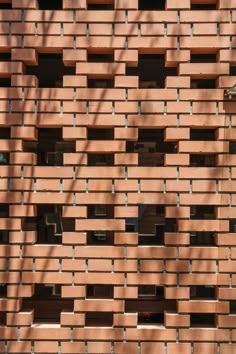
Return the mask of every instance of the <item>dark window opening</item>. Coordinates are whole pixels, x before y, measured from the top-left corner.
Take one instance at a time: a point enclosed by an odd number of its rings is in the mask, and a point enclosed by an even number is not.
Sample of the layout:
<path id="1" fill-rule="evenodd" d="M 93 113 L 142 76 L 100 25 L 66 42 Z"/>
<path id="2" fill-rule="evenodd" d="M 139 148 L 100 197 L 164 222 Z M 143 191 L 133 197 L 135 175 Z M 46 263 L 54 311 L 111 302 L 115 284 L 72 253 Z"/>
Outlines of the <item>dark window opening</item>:
<path id="1" fill-rule="evenodd" d="M 94 219 L 94 218 L 98 219 L 102 218 L 103 219 L 105 218 L 110 219 L 114 218 L 114 207 L 111 205 L 105 205 L 99 204 L 97 205 L 91 205 L 87 207 L 88 209 L 88 218 L 90 219 Z"/>
<path id="2" fill-rule="evenodd" d="M 215 139 L 215 134 L 216 130 L 214 129 L 190 129 L 190 140 L 197 141 L 214 141 Z"/>
<path id="3" fill-rule="evenodd" d="M 113 231 L 89 231 L 88 233 L 87 240 L 87 244 L 90 245 L 102 245 L 100 246 L 109 245 L 113 245 L 114 243 L 114 235 Z"/>
<path id="4" fill-rule="evenodd" d="M 9 231 L 7 230 L 0 230 L 0 244 L 9 244 Z"/>
<path id="5" fill-rule="evenodd" d="M 111 312 L 86 312 L 85 315 L 85 326 L 98 327 L 112 327 L 113 325 L 113 313 Z"/>
<path id="6" fill-rule="evenodd" d="M 2 283 L 0 285 L 0 298 L 4 298 L 7 297 L 7 285 Z"/>
<path id="7" fill-rule="evenodd" d="M 91 62 L 99 62 L 97 63 L 104 62 L 109 62 L 109 63 L 114 61 L 114 57 L 113 53 L 105 54 L 107 53 L 88 53 L 87 58 L 88 60 L 86 61 Z"/>
<path id="8" fill-rule="evenodd" d="M 135 67 L 126 66 L 126 76 L 138 76 L 138 69 L 139 68 Z"/>
<path id="9" fill-rule="evenodd" d="M 230 314 L 236 314 L 236 301 L 235 300 L 231 300 L 229 301 L 230 307 Z"/>
<path id="10" fill-rule="evenodd" d="M 163 286 L 147 285 L 142 285 L 138 286 L 138 297 L 141 298 L 145 299 L 148 298 L 164 299 L 164 288 Z"/>
<path id="11" fill-rule="evenodd" d="M 204 3 L 200 4 L 201 3 L 197 4 L 191 4 L 191 8 L 189 9 L 194 10 L 216 10 L 217 8 L 216 9 L 216 4 L 210 4 Z"/>
<path id="12" fill-rule="evenodd" d="M 213 286 L 190 286 L 190 299 L 202 298 L 207 299 L 214 299 L 215 297 L 215 287 Z"/>
<path id="13" fill-rule="evenodd" d="M 229 142 L 229 153 L 232 154 L 236 154 L 236 142 Z"/>
<path id="14" fill-rule="evenodd" d="M 214 79 L 191 79 L 191 88 L 204 89 L 215 89 L 216 87 L 216 80 Z"/>
<path id="15" fill-rule="evenodd" d="M 48 204 L 42 204 L 37 206 L 37 217 L 26 217 L 23 224 L 22 229 L 24 231 L 37 231 L 37 244 L 61 244 L 62 240 L 62 234 L 65 230 L 65 232 L 70 232 L 75 231 L 75 218 L 62 218 L 62 208 L 60 205 Z"/>
<path id="16" fill-rule="evenodd" d="M 139 299 L 126 300 L 125 303 L 125 312 L 128 313 L 135 313 L 133 312 L 153 314 L 157 312 L 160 313 L 164 313 L 164 311 L 167 311 L 176 312 L 176 300 L 162 300 L 161 298 L 162 290 L 160 289 L 160 293 L 161 292 L 159 297 L 146 299 L 145 298 Z M 160 286 L 157 287 L 160 288 L 162 287 Z"/>
<path id="17" fill-rule="evenodd" d="M 63 5 L 63 0 L 38 0 L 39 10 L 62 10 L 63 8 L 62 3 Z"/>
<path id="18" fill-rule="evenodd" d="M 74 303 L 73 299 L 65 299 L 61 298 L 61 285 L 57 284 L 49 284 L 45 285 L 41 284 L 35 284 L 35 292 L 33 297 L 29 298 L 24 298 L 23 300 L 22 311 L 33 309 L 34 311 L 34 323 L 60 323 L 60 316 L 62 311 L 71 312 L 73 311 Z"/>
<path id="19" fill-rule="evenodd" d="M 114 130 L 112 129 L 103 129 L 89 128 L 87 131 L 87 136 L 88 140 L 113 140 L 114 138 Z"/>
<path id="20" fill-rule="evenodd" d="M 112 79 L 97 79 L 93 78 L 95 79 L 90 78 L 92 79 L 88 79 L 88 88 L 114 88 L 114 80 Z"/>
<path id="21" fill-rule="evenodd" d="M 5 326 L 6 324 L 6 312 L 0 311 L 0 326 Z M 1 5 L 0 8 L 1 10 Z"/>
<path id="22" fill-rule="evenodd" d="M 37 164 L 41 166 L 63 166 L 63 153 L 71 153 L 75 152 L 75 142 L 71 141 L 62 141 L 62 128 L 38 128 L 38 141 L 24 141 L 24 152 L 33 152 L 37 154 Z"/>
<path id="23" fill-rule="evenodd" d="M 152 153 L 139 153 L 138 158 L 138 165 L 141 166 L 164 166 L 165 159 L 163 158 L 165 157 L 164 153 L 156 152 Z"/>
<path id="24" fill-rule="evenodd" d="M 0 78 L 0 87 L 11 87 L 11 78 Z"/>
<path id="25" fill-rule="evenodd" d="M 64 66 L 62 54 L 38 54 L 38 66 L 26 66 L 26 75 L 34 75 L 38 78 L 39 82 L 39 87 L 52 88 L 59 87 L 63 87 L 63 75 L 76 75 L 75 67 Z M 46 0 L 47 4 L 51 3 L 55 3 L 58 1 L 50 1 Z"/>
<path id="26" fill-rule="evenodd" d="M 236 76 L 236 66 L 230 66 L 230 76 Z"/>
<path id="27" fill-rule="evenodd" d="M 8 165 L 9 163 L 9 153 L 5 152 L 0 152 L 0 165 Z"/>
<path id="28" fill-rule="evenodd" d="M 204 219 L 208 220 L 209 219 L 215 219 L 215 207 L 211 205 L 197 205 L 195 206 L 191 206 L 190 209 L 190 218 L 193 219 L 200 219 L 200 220 Z"/>
<path id="29" fill-rule="evenodd" d="M 197 167 L 212 167 L 216 166 L 216 155 L 214 154 L 190 154 L 190 166 Z"/>
<path id="30" fill-rule="evenodd" d="M 213 246 L 215 245 L 215 241 L 214 236 L 215 236 L 214 232 L 208 231 L 202 231 L 198 232 L 191 232 L 190 235 L 190 245 L 197 246 Z"/>
<path id="31" fill-rule="evenodd" d="M 11 135 L 11 129 L 9 128 L 1 128 L 0 131 L 0 139 L 10 139 Z"/>
<path id="32" fill-rule="evenodd" d="M 87 285 L 86 290 L 86 298 L 103 299 L 108 299 L 113 298 L 113 286 L 111 285 Z"/>
<path id="33" fill-rule="evenodd" d="M 9 217 L 9 204 L 3 204 L 5 203 L 1 204 L 0 205 L 0 218 L 4 218 Z"/>
<path id="34" fill-rule="evenodd" d="M 211 313 L 191 313 L 190 316 L 190 326 L 193 327 L 215 327 L 215 314 Z"/>
<path id="35" fill-rule="evenodd" d="M 0 61 L 11 61 L 11 53 L 0 53 Z M 0 3 L 0 7 L 1 9 L 1 5 L 4 5 Z"/>
<path id="36" fill-rule="evenodd" d="M 158 55 L 141 54 L 139 57 L 138 69 L 139 79 L 139 88 L 165 88 L 165 82 L 166 76 L 177 76 L 177 71 L 176 67 L 165 67 L 165 55 Z M 148 2 L 145 0 L 147 4 Z M 157 4 L 160 2 L 156 2 Z"/>
<path id="37" fill-rule="evenodd" d="M 165 10 L 165 6 L 166 2 L 165 0 L 139 0 L 138 5 L 138 9 L 141 10 Z"/>
<path id="38" fill-rule="evenodd" d="M 9 231 L 6 229 L 2 229 L 4 230 L 0 230 L 0 244 L 8 244 L 9 242 Z M 3 204 L 5 203 L 1 204 L 0 205 L 0 218 L 9 218 L 9 204 Z M 1 132 L 1 128 L 0 130 Z M 0 155 L 1 157 L 1 153 Z"/>
<path id="39" fill-rule="evenodd" d="M 91 166 L 113 166 L 114 164 L 114 155 L 112 154 L 88 154 L 88 165 Z"/>
<path id="40" fill-rule="evenodd" d="M 139 313 L 138 314 L 138 325 L 149 325 L 153 324 L 164 325 L 164 313 L 159 313 L 145 312 L 141 312 Z"/>
<path id="41" fill-rule="evenodd" d="M 112 4 L 103 3 L 97 4 L 95 4 L 91 3 L 93 4 L 88 4 L 87 7 L 88 10 L 114 10 L 114 5 Z"/>
<path id="42" fill-rule="evenodd" d="M 216 63 L 216 54 L 191 54 L 191 63 Z"/>
<path id="43" fill-rule="evenodd" d="M 236 219 L 230 219 L 229 222 L 230 226 L 229 227 L 229 232 L 232 233 L 236 233 Z"/>
<path id="44" fill-rule="evenodd" d="M 136 224 L 134 224 L 126 223 L 125 228 L 125 232 L 136 232 Z"/>

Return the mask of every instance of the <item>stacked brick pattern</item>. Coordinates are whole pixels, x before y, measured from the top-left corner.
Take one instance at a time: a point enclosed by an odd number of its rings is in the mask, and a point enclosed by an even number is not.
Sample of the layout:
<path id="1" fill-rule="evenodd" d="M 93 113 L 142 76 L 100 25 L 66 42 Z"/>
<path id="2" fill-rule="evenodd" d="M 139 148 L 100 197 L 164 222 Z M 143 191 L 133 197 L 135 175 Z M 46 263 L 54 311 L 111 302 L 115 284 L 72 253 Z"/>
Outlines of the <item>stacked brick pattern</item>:
<path id="1" fill-rule="evenodd" d="M 0 219 L 1 238 L 0 255 L 0 280 L 2 291 L 0 299 L 1 324 L 0 329 L 0 353 L 125 354 L 231 354 L 236 353 L 236 317 L 234 313 L 236 294 L 236 245 L 234 228 L 236 175 L 235 156 L 230 149 L 236 139 L 236 103 L 224 96 L 224 90 L 235 84 L 235 77 L 229 72 L 236 63 L 236 5 L 234 0 L 217 0 L 217 10 L 203 11 L 191 10 L 190 0 L 166 0 L 166 11 L 139 11 L 137 0 L 115 0 L 113 10 L 101 11 L 87 9 L 87 0 L 63 0 L 63 10 L 39 10 L 37 0 L 12 0 L 12 9 L 0 9 L 0 52 L 11 53 L 11 59 L 0 61 L 0 78 L 11 78 L 11 87 L 0 88 L 0 139 L 0 149 L 9 160 L 0 166 L 0 211 L 5 210 Z M 155 245 L 140 244 L 138 230 L 129 230 L 126 223 L 139 218 L 142 207 L 162 206 L 165 220 L 174 220 L 174 229 L 165 232 L 163 242 Z M 70 219 L 74 227 L 63 230 L 60 244 L 37 242 L 37 231 L 26 227 L 27 220 L 34 220 L 40 207 L 49 204 L 59 206 L 64 224 Z M 38 163 L 36 151 L 26 151 L 27 142 L 39 142 L 39 131 L 45 129 L 62 129 L 62 141 L 75 145 L 74 151 L 64 152 L 61 166 L 49 166 Z M 164 54 L 166 67 L 176 67 L 176 76 L 167 76 L 164 88 L 140 88 L 138 75 L 129 75 L 126 68 L 137 68 L 140 54 Z M 40 53 L 62 54 L 63 64 L 76 67 L 75 75 L 64 76 L 62 87 L 44 88 L 38 86 L 38 78 L 27 73 L 27 67 L 37 66 Z M 138 143 L 141 130 L 163 131 L 165 143 L 175 143 L 175 151 L 164 153 L 164 162 L 161 166 L 139 165 L 139 151 L 129 151 L 127 146 Z M 66 308 L 60 308 L 58 323 L 37 321 L 32 299 L 39 284 L 56 284 L 61 286 L 60 301 L 64 301 Z M 140 300 L 139 290 L 144 284 L 163 288 L 163 299 L 155 300 L 154 309 L 148 300 Z M 111 285 L 113 298 L 88 297 L 88 288 L 94 285 Z M 194 166 L 191 162 L 191 155 L 202 153 L 215 156 L 215 166 Z M 109 232 L 114 240 L 108 245 L 88 243 L 90 232 Z M 190 240 L 193 232 L 214 232 L 212 244 L 192 245 Z M 214 207 L 214 215 L 203 220 L 191 218 L 191 211 L 199 205 Z M 86 323 L 88 313 L 111 314 L 111 323 L 107 326 Z M 113 162 L 108 166 L 93 166 L 89 161 L 89 155 L 98 153 L 113 156 Z M 104 219 L 88 216 L 94 205 L 107 206 L 113 210 L 112 217 Z M 101 63 L 88 62 L 88 53 L 114 53 L 114 62 Z M 209 285 L 214 288 L 214 297 L 194 297 L 190 294 L 192 287 Z M 215 63 L 191 63 L 191 54 L 214 53 L 217 59 Z M 163 314 L 163 323 L 139 323 L 139 315 L 152 312 Z M 114 80 L 113 88 L 87 88 L 90 78 Z M 216 88 L 191 88 L 191 79 L 216 79 Z M 190 317 L 197 312 L 215 317 L 213 322 L 196 326 Z M 214 130 L 215 139 L 195 139 L 191 136 L 193 129 Z M 112 138 L 104 139 L 88 138 L 93 128 L 112 131 Z M 50 303 L 44 302 L 39 311 L 51 312 Z M 4 241 L 4 230 L 9 231 L 8 239 Z"/>

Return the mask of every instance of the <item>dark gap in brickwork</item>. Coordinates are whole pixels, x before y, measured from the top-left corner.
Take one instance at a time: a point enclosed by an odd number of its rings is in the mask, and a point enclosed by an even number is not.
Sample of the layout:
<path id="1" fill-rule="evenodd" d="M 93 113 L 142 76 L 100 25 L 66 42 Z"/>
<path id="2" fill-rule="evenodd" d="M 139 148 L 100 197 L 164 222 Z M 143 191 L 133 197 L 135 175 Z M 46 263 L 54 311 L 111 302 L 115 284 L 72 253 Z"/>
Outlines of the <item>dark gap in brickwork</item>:
<path id="1" fill-rule="evenodd" d="M 63 75 L 75 75 L 75 67 L 64 66 L 62 54 L 38 54 L 38 66 L 26 66 L 26 75 L 34 75 L 38 78 L 39 82 L 39 87 L 43 87 L 48 88 L 63 87 Z M 50 2 L 55 2 L 53 1 L 47 1 Z"/>
<path id="2" fill-rule="evenodd" d="M 63 153 L 71 153 L 75 152 L 75 142 L 71 141 L 63 141 L 62 134 L 62 128 L 38 128 L 38 141 L 23 141 L 23 148 L 25 152 L 33 152 L 37 154 L 37 164 L 41 166 L 63 166 Z"/>
<path id="3" fill-rule="evenodd" d="M 0 298 L 6 298 L 7 296 L 7 285 L 3 283 L 1 283 L 0 286 Z"/>
<path id="4" fill-rule="evenodd" d="M 191 313 L 190 316 L 190 326 L 193 327 L 215 327 L 215 314 L 213 313 Z"/>
<path id="5" fill-rule="evenodd" d="M 190 9 L 193 10 L 216 10 L 217 8 L 216 9 L 216 4 L 198 3 L 200 4 L 191 4 L 191 5 Z"/>
<path id="6" fill-rule="evenodd" d="M 193 219 L 202 219 L 200 220 L 206 219 L 204 220 L 211 219 L 215 219 L 215 207 L 211 205 L 192 205 L 190 208 L 190 218 Z"/>
<path id="7" fill-rule="evenodd" d="M 0 80 L 0 87 L 11 87 L 11 78 L 1 77 Z"/>
<path id="8" fill-rule="evenodd" d="M 195 167 L 212 167 L 216 166 L 216 155 L 214 154 L 190 154 L 190 166 Z"/>
<path id="9" fill-rule="evenodd" d="M 25 217 L 22 228 L 23 231 L 37 231 L 37 244 L 61 244 L 62 240 L 62 234 L 65 230 L 65 232 L 71 232 L 75 231 L 75 218 L 62 218 L 62 208 L 60 205 L 52 204 L 41 204 L 37 206 L 37 217 Z"/>
<path id="10" fill-rule="evenodd" d="M 98 245 L 96 246 L 113 245 L 114 243 L 114 232 L 112 231 L 102 231 L 98 230 L 96 231 L 88 231 L 87 234 L 87 245 Z"/>
<path id="11" fill-rule="evenodd" d="M 217 59 L 216 61 L 216 54 L 207 54 L 203 53 L 205 54 L 191 54 L 191 63 L 216 63 Z"/>
<path id="12" fill-rule="evenodd" d="M 113 325 L 113 312 L 102 312 L 96 311 L 98 312 L 86 312 L 85 315 L 85 326 L 89 326 L 94 327 L 94 326 L 99 327 L 112 327 Z"/>
<path id="13" fill-rule="evenodd" d="M 138 76 L 138 69 L 139 68 L 135 67 L 126 66 L 126 76 Z"/>
<path id="14" fill-rule="evenodd" d="M 90 62 L 100 63 L 100 62 L 104 63 L 107 62 L 109 63 L 114 62 L 114 54 L 112 53 L 88 53 L 87 57 L 87 61 Z"/>
<path id="15" fill-rule="evenodd" d="M 88 84 L 88 88 L 114 88 L 114 80 L 112 79 L 101 79 L 95 78 L 91 78 L 87 80 Z"/>
<path id="16" fill-rule="evenodd" d="M 215 89 L 216 87 L 216 80 L 214 79 L 191 79 L 191 88 L 204 89 Z"/>
<path id="17" fill-rule="evenodd" d="M 100 285 L 96 285 L 96 284 L 94 285 L 87 285 L 86 288 L 86 298 L 101 299 L 113 299 L 114 292 L 114 288 L 113 285 L 104 285 L 106 284 Z"/>
<path id="18" fill-rule="evenodd" d="M 11 61 L 11 53 L 0 53 L 0 61 Z"/>
<path id="19" fill-rule="evenodd" d="M 61 286 L 57 284 L 50 284 L 46 285 L 42 284 L 35 284 L 35 291 L 34 295 L 30 298 L 23 298 L 22 311 L 30 310 L 34 310 L 34 323 L 60 323 L 61 312 L 73 312 L 74 303 L 73 299 L 65 299 L 61 298 Z"/>
<path id="20" fill-rule="evenodd" d="M 88 209 L 88 218 L 91 219 L 95 219 L 93 218 L 100 219 L 110 219 L 114 218 L 114 206 L 110 205 L 103 205 L 97 204 L 99 205 L 91 205 L 87 207 Z"/>
<path id="21" fill-rule="evenodd" d="M 5 326 L 6 324 L 6 312 L 2 311 L 0 311 L 0 326 Z"/>
<path id="22" fill-rule="evenodd" d="M 138 298 L 141 299 L 146 299 L 150 298 L 151 299 L 155 298 L 161 300 L 165 299 L 164 298 L 164 288 L 163 286 L 147 285 L 142 285 L 138 286 Z"/>
<path id="23" fill-rule="evenodd" d="M 0 154 L 0 165 L 8 165 L 9 163 L 9 152 L 5 151 L 1 151 Z M 0 131 L 0 139 L 5 139 L 9 140 L 11 137 L 11 132 L 10 128 L 1 128 Z M 1 150 L 1 145 L 0 148 Z"/>
<path id="24" fill-rule="evenodd" d="M 236 301 L 235 300 L 231 300 L 229 301 L 230 309 L 230 314 L 236 314 Z"/>
<path id="25" fill-rule="evenodd" d="M 138 5 L 138 9 L 141 10 L 165 10 L 166 0 L 139 0 Z"/>
<path id="26" fill-rule="evenodd" d="M 230 76 L 236 76 L 236 66 L 232 66 L 231 64 L 230 69 Z"/>
<path id="27" fill-rule="evenodd" d="M 106 128 L 102 129 L 104 128 L 99 129 L 93 128 L 88 128 L 87 131 L 87 136 L 88 140 L 113 140 L 114 138 L 114 129 Z"/>
<path id="28" fill-rule="evenodd" d="M 140 54 L 139 57 L 138 67 L 139 83 L 140 88 L 165 88 L 165 80 L 167 76 L 177 76 L 177 71 L 176 67 L 165 67 L 165 55 L 157 54 Z"/>
<path id="29" fill-rule="evenodd" d="M 212 141 L 216 140 L 216 135 L 215 137 L 216 131 L 215 129 L 195 129 L 191 128 L 190 131 L 190 140 L 195 141 Z"/>
<path id="30" fill-rule="evenodd" d="M 93 3 L 87 5 L 87 7 L 88 10 L 99 10 L 97 11 L 106 10 L 104 11 L 109 10 L 114 10 L 114 5 L 112 4 L 103 3 L 97 4 L 99 3 L 93 4 L 95 3 L 91 4 Z"/>
<path id="31" fill-rule="evenodd" d="M 236 154 L 236 142 L 229 142 L 229 153 L 232 154 Z"/>
<path id="32" fill-rule="evenodd" d="M 138 313 L 138 325 L 153 325 L 151 324 L 160 325 L 164 325 L 164 313 L 157 313 L 145 312 L 142 312 Z"/>
<path id="33" fill-rule="evenodd" d="M 113 166 L 114 164 L 114 155 L 112 154 L 102 154 L 91 153 L 93 154 L 88 154 L 88 166 Z"/>
<path id="34" fill-rule="evenodd" d="M 236 233 L 236 219 L 230 219 L 229 221 L 230 225 L 229 230 L 230 233 Z"/>
<path id="35" fill-rule="evenodd" d="M 190 245 L 195 246 L 215 246 L 215 238 L 214 240 L 215 233 L 211 231 L 199 231 L 197 232 L 190 232 Z"/>
<path id="36" fill-rule="evenodd" d="M 201 298 L 208 299 L 215 299 L 215 288 L 216 287 L 212 286 L 196 285 L 194 286 L 190 286 L 190 299 L 199 299 L 197 298 L 203 299 Z"/>
<path id="37" fill-rule="evenodd" d="M 63 8 L 63 0 L 38 0 L 39 10 L 62 10 Z"/>
<path id="38" fill-rule="evenodd" d="M 12 9 L 12 3 L 10 2 L 1 2 L 0 5 L 0 9 Z"/>

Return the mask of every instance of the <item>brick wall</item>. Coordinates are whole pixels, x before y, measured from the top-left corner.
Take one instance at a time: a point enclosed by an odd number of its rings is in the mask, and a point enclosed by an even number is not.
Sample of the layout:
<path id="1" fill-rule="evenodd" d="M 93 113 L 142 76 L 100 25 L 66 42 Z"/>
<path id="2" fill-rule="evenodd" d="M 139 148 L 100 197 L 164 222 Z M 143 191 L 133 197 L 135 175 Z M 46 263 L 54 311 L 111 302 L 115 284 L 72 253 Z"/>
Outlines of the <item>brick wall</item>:
<path id="1" fill-rule="evenodd" d="M 236 3 L 232 0 L 169 0 L 163 1 L 111 0 L 94 1 L 84 0 L 0 0 L 0 244 L 0 353 L 125 354 L 236 354 L 236 210 L 236 158 L 236 111 L 235 96 L 227 97 L 224 91 L 236 84 Z"/>

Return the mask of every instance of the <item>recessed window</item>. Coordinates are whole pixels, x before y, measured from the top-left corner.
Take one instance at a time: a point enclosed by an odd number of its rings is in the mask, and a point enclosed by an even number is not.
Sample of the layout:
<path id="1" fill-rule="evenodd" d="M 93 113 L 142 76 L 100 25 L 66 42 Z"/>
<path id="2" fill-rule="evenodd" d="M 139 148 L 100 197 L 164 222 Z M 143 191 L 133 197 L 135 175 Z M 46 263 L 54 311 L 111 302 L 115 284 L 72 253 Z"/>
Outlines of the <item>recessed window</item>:
<path id="1" fill-rule="evenodd" d="M 39 87 L 52 88 L 59 87 L 63 87 L 63 75 L 75 75 L 75 67 L 64 66 L 62 54 L 38 54 L 38 66 L 26 66 L 26 75 L 34 75 L 38 78 L 39 82 Z M 47 3 L 56 3 L 56 0 L 46 0 Z"/>
<path id="2" fill-rule="evenodd" d="M 215 207 L 211 205 L 197 205 L 195 206 L 191 206 L 190 209 L 190 218 L 193 219 L 201 219 L 199 220 L 206 219 L 215 219 Z"/>
<path id="3" fill-rule="evenodd" d="M 109 327 L 113 326 L 113 313 L 111 312 L 86 312 L 85 315 L 85 326 L 98 327 Z"/>
<path id="4" fill-rule="evenodd" d="M 108 299 L 113 298 L 113 286 L 111 285 L 87 285 L 86 290 L 86 297 L 89 298 L 103 299 L 110 298 Z"/>
<path id="5" fill-rule="evenodd" d="M 112 79 L 107 79 L 89 78 L 88 81 L 88 88 L 114 88 L 114 80 Z"/>
<path id="6" fill-rule="evenodd" d="M 190 166 L 197 167 L 212 167 L 216 166 L 216 155 L 214 154 L 190 154 Z"/>
<path id="7" fill-rule="evenodd" d="M 214 129 L 190 129 L 190 140 L 195 141 L 214 141 L 215 139 L 215 134 L 216 130 Z"/>
<path id="8" fill-rule="evenodd" d="M 216 80 L 214 79 L 191 79 L 191 88 L 196 89 L 215 89 L 216 87 Z"/>
<path id="9" fill-rule="evenodd" d="M 200 286 L 190 286 L 190 298 L 193 299 L 199 298 L 210 299 L 214 299 L 215 297 L 215 287 L 213 286 L 202 286 L 198 285 Z"/>
<path id="10" fill-rule="evenodd" d="M 30 298 L 24 298 L 23 300 L 22 311 L 26 311 L 28 309 L 34 310 L 34 320 L 33 322 L 38 324 L 42 323 L 54 323 L 58 324 L 60 321 L 61 312 L 73 312 L 74 303 L 73 299 L 65 299 L 61 298 L 61 285 L 57 284 L 46 284 L 48 285 L 40 284 L 35 284 L 35 290 L 34 295 Z"/>
<path id="11" fill-rule="evenodd" d="M 87 240 L 87 244 L 90 245 L 98 245 L 102 246 L 107 245 L 112 245 L 114 242 L 114 233 L 111 231 L 101 231 L 97 230 L 99 231 L 89 231 L 88 233 Z"/>
<path id="12" fill-rule="evenodd" d="M 62 128 L 38 128 L 38 141 L 24 141 L 24 152 L 33 152 L 37 154 L 37 164 L 43 166 L 63 166 L 63 153 L 71 153 L 75 152 L 75 141 L 63 141 L 62 136 Z"/>
<path id="13" fill-rule="evenodd" d="M 88 165 L 91 166 L 113 166 L 114 164 L 114 154 L 88 154 Z"/>
<path id="14" fill-rule="evenodd" d="M 157 55 L 144 54 L 140 54 L 139 57 L 138 67 L 139 83 L 140 88 L 165 88 L 165 80 L 167 76 L 177 76 L 177 71 L 176 67 L 165 67 L 165 56 L 157 54 Z M 156 1 L 157 5 L 160 2 Z M 145 0 L 146 4 L 149 2 Z"/>
<path id="15" fill-rule="evenodd" d="M 211 313 L 191 313 L 190 316 L 190 326 L 193 327 L 215 327 L 215 314 Z"/>
<path id="16" fill-rule="evenodd" d="M 207 54 L 203 53 L 205 54 L 191 54 L 191 63 L 216 63 L 216 54 Z"/>
<path id="17" fill-rule="evenodd" d="M 217 8 L 216 9 L 216 4 L 210 4 L 202 2 L 203 3 L 194 4 L 196 3 L 192 4 L 191 5 L 191 10 L 216 10 Z"/>
<path id="18" fill-rule="evenodd" d="M 39 10 L 62 10 L 62 4 L 63 0 L 38 0 Z"/>
<path id="19" fill-rule="evenodd" d="M 138 286 L 138 297 L 141 298 L 145 299 L 148 298 L 164 299 L 164 288 L 163 286 L 147 285 L 142 285 Z"/>
<path id="20" fill-rule="evenodd" d="M 208 231 L 202 231 L 198 232 L 191 232 L 190 235 L 190 245 L 195 246 L 213 246 L 215 245 L 215 241 L 214 236 L 215 236 L 214 232 Z"/>
<path id="21" fill-rule="evenodd" d="M 106 54 L 104 53 L 88 53 L 87 57 L 87 61 L 90 62 L 98 63 L 103 62 L 109 62 L 109 63 L 114 61 L 114 57 L 113 53 Z"/>
<path id="22" fill-rule="evenodd" d="M 88 128 L 87 133 L 88 140 L 113 140 L 114 138 L 114 130 L 112 129 L 107 129 L 103 128 L 99 129 L 93 128 Z"/>
<path id="23" fill-rule="evenodd" d="M 165 0 L 139 0 L 138 7 L 139 10 L 165 10 L 165 6 L 166 2 Z"/>

